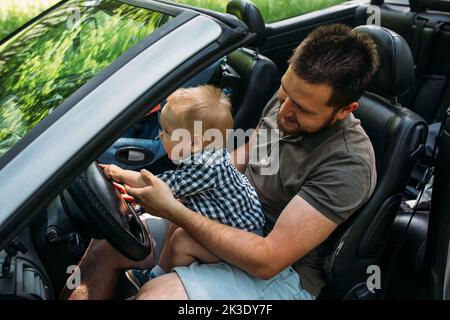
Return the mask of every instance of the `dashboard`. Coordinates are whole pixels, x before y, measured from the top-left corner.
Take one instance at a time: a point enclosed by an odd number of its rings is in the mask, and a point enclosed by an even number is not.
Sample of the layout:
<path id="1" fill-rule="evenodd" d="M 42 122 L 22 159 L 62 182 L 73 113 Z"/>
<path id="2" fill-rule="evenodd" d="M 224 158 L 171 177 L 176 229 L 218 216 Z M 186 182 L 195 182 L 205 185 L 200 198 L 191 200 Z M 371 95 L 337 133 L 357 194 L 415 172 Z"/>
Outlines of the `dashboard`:
<path id="1" fill-rule="evenodd" d="M 68 277 L 73 270 L 72 266 L 76 265 L 84 253 L 91 239 L 89 231 L 85 229 L 82 216 L 77 214 L 77 208 L 67 198 L 64 191 L 50 203 L 48 207 L 39 214 L 36 219 L 17 236 L 7 247 L 0 251 L 0 299 L 9 299 L 48 300 L 57 299 Z"/>

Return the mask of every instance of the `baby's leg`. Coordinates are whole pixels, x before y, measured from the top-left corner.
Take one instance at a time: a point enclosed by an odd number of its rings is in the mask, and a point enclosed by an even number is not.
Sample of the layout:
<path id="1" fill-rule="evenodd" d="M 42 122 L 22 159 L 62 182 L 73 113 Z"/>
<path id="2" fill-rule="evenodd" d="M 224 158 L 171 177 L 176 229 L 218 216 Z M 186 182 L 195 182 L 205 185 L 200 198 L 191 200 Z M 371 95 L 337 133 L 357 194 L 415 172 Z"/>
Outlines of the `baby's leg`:
<path id="1" fill-rule="evenodd" d="M 164 242 L 163 247 L 161 251 L 159 259 L 157 264 L 166 272 L 169 272 L 171 269 L 172 260 L 171 255 L 171 250 L 170 246 L 169 241 L 172 237 L 173 233 L 180 227 L 174 223 L 170 223 L 165 241 Z"/>
<path id="2" fill-rule="evenodd" d="M 178 266 L 187 266 L 197 260 L 204 263 L 213 263 L 218 262 L 221 260 L 198 242 L 191 237 L 188 233 L 181 228 L 178 228 L 173 234 L 170 240 L 170 244 L 172 261 L 172 268 Z"/>

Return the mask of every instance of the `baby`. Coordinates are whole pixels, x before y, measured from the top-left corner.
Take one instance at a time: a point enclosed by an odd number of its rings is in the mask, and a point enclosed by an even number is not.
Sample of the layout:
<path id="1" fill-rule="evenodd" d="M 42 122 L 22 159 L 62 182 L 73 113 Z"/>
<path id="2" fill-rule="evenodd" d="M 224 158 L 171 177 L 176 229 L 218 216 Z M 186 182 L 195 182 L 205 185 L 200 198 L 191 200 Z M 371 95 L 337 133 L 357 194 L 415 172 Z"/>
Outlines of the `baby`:
<path id="1" fill-rule="evenodd" d="M 260 234 L 265 221 L 256 192 L 245 176 L 238 171 L 230 161 L 230 154 L 225 150 L 226 130 L 232 128 L 233 122 L 229 100 L 220 89 L 207 85 L 194 88 L 177 90 L 169 97 L 160 118 L 162 144 L 170 159 L 178 165 L 178 169 L 164 172 L 157 177 L 167 183 L 176 198 L 192 210 L 221 223 Z M 218 258 L 179 227 L 171 224 L 158 263 L 151 271 L 149 277 L 159 276 L 178 266 L 186 266 L 197 260 L 203 263 L 219 262 Z M 101 165 L 105 173 L 112 180 L 134 187 L 146 187 L 145 183 L 138 172 L 121 169 L 113 165 Z M 132 272 L 138 278 L 141 286 L 147 279 L 147 273 Z M 205 134 L 208 129 L 215 129 L 215 138 L 211 142 Z M 201 124 L 201 130 L 198 130 L 199 120 Z M 219 132 L 222 139 L 216 138 Z"/>

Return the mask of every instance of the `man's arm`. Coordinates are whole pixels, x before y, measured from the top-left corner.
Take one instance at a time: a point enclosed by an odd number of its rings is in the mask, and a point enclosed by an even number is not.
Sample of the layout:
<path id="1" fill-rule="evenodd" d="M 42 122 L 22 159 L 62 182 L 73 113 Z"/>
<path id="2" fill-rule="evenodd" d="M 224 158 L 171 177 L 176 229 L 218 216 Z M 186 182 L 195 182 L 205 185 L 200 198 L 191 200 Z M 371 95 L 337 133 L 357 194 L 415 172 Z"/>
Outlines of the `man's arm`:
<path id="1" fill-rule="evenodd" d="M 188 208 L 180 206 L 170 217 L 178 224 L 182 226 L 189 234 L 221 259 L 230 263 L 260 278 L 269 279 L 301 258 L 327 238 L 336 227 L 336 224 L 317 211 L 299 196 L 295 196 L 281 214 L 270 234 L 265 238 L 212 221 L 202 216 L 193 214 Z"/>
<path id="2" fill-rule="evenodd" d="M 149 173 L 144 171 L 142 176 L 150 186 L 142 189 L 136 189 L 128 188 L 127 191 L 141 202 L 145 208 L 157 215 L 170 220 L 177 224 L 219 258 L 236 266 L 259 278 L 267 279 L 272 277 L 305 255 L 325 240 L 335 229 L 337 225 L 314 208 L 299 196 L 294 197 L 282 212 L 271 233 L 264 238 L 248 232 L 220 224 L 190 210 L 174 199 L 170 193 L 170 189 L 159 180 Z"/>

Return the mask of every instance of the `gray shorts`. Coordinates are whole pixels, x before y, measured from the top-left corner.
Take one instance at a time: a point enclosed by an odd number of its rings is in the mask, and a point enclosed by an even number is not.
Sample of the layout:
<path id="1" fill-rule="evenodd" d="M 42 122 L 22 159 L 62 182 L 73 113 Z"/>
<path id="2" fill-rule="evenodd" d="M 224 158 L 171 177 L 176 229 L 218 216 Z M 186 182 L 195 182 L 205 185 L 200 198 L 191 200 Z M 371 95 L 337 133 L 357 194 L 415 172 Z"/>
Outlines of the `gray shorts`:
<path id="1" fill-rule="evenodd" d="M 304 289 L 303 289 L 300 277 L 290 266 L 269 280 L 263 280 L 255 277 L 240 269 L 225 262 L 221 262 L 212 264 L 203 264 L 196 262 L 189 266 L 177 267 L 174 270 L 181 280 L 188 296 L 192 300 L 267 300 L 265 299 L 275 300 L 279 299 L 286 300 L 311 300 L 316 298 Z M 164 220 L 152 217 L 146 220 L 150 232 L 155 244 L 155 253 L 157 262 L 164 241 L 168 226 L 168 222 Z"/>

